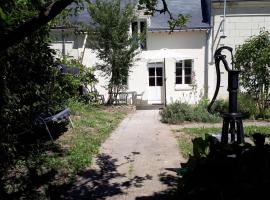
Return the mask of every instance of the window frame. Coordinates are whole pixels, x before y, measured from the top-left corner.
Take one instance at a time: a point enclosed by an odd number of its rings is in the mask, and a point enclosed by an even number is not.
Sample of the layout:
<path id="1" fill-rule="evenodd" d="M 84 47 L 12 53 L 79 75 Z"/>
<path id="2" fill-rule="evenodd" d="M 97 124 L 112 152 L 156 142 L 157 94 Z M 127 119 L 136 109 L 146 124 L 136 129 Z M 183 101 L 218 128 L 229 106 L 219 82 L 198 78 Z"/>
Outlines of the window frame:
<path id="1" fill-rule="evenodd" d="M 143 18 L 140 18 L 131 22 L 131 33 L 132 35 L 136 34 L 140 35 L 138 34 L 145 34 L 145 36 L 144 41 L 139 40 L 138 43 L 139 41 L 139 49 L 143 50 L 147 50 L 147 31 L 148 23 L 147 19 Z M 143 33 L 141 29 L 142 29 L 142 24 L 144 23 L 145 32 Z M 136 29 L 133 29 L 133 24 L 135 24 L 136 22 Z M 137 31 L 135 34 L 134 31 Z"/>
<path id="2" fill-rule="evenodd" d="M 192 75 L 194 72 L 194 59 L 187 59 L 183 60 L 178 60 L 175 64 L 175 85 L 178 86 L 189 86 L 193 84 Z M 186 61 L 189 60 L 191 61 L 191 68 L 190 66 L 191 70 L 189 71 L 191 71 L 189 75 L 187 75 L 185 71 Z M 176 65 L 179 63 L 181 63 L 182 66 L 180 67 L 182 68 L 181 71 L 182 71 L 181 75 L 177 75 L 177 70 L 178 66 Z M 189 76 L 191 81 L 189 82 L 191 83 L 186 83 L 186 77 L 187 77 Z M 181 83 L 177 83 L 177 78 L 180 78 L 181 76 Z"/>
<path id="3" fill-rule="evenodd" d="M 162 62 L 157 62 L 153 63 L 147 63 L 149 64 L 148 69 L 148 87 L 163 87 L 164 85 L 164 67 L 162 66 Z M 154 85 L 150 85 L 150 78 L 154 78 L 155 82 L 155 84 Z M 154 75 L 151 75 L 150 77 L 150 69 L 154 69 Z M 161 69 L 162 74 L 158 76 L 157 69 Z M 158 85 L 158 81 L 156 80 L 159 78 L 161 78 L 162 82 L 161 80 L 161 85 Z"/>

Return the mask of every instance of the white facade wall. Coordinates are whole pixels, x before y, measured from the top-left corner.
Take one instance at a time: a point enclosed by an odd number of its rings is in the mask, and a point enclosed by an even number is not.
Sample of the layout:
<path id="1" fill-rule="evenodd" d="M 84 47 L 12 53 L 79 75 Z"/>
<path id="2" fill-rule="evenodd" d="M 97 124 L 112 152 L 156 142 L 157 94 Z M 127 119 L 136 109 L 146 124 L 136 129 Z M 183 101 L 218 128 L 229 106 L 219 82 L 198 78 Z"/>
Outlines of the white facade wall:
<path id="1" fill-rule="evenodd" d="M 199 98 L 203 96 L 204 90 L 204 70 L 205 36 L 205 31 L 188 31 L 186 32 L 175 32 L 171 34 L 164 32 L 149 32 L 147 36 L 147 50 L 159 50 L 163 48 L 166 48 L 175 52 L 179 52 L 179 55 L 185 54 L 189 59 L 194 59 L 193 70 L 195 73 L 195 81 L 194 85 L 177 85 L 176 87 L 175 81 L 176 59 L 170 58 L 165 59 L 166 89 L 166 98 L 168 104 L 177 101 L 187 102 L 193 104 L 198 102 Z M 129 78 L 129 90 L 134 91 L 140 93 L 144 92 L 143 99 L 146 104 L 149 97 L 149 91 L 148 68 L 147 61 L 142 60 L 135 63 Z M 159 61 L 164 62 L 162 56 Z M 163 98 L 165 96 L 163 92 Z"/>
<path id="2" fill-rule="evenodd" d="M 194 59 L 193 70 L 195 74 L 195 81 L 193 85 L 180 85 L 176 86 L 175 81 L 176 59 L 168 58 L 165 60 L 166 72 L 165 70 L 166 78 L 166 97 L 168 104 L 178 100 L 179 101 L 191 103 L 193 104 L 198 102 L 199 98 L 203 96 L 204 86 L 204 66 L 205 40 L 205 31 L 189 31 L 185 32 L 175 32 L 171 34 L 163 32 L 159 33 L 149 32 L 147 35 L 147 50 L 158 50 L 165 48 L 186 56 L 190 59 Z M 128 91 L 133 91 L 139 94 L 143 93 L 142 103 L 146 104 L 151 103 L 149 100 L 149 86 L 148 65 L 149 61 L 141 58 L 139 53 L 131 70 L 128 82 Z M 71 56 L 77 59 L 81 57 L 83 53 L 83 48 L 81 43 L 80 45 L 67 41 L 65 47 L 65 51 L 66 55 Z M 86 47 L 83 58 L 82 63 L 88 67 L 92 67 L 101 61 L 97 59 L 96 54 L 93 50 Z M 108 79 L 103 78 L 102 73 L 97 71 L 96 75 L 99 81 L 96 87 L 99 93 L 104 95 L 105 99 L 108 97 L 106 87 L 108 84 Z M 52 44 L 52 48 L 57 49 L 61 54 L 62 44 L 60 41 Z M 165 103 L 164 96 L 165 98 L 164 90 L 164 86 L 162 89 L 162 103 Z M 161 61 L 163 66 L 163 57 L 158 60 Z M 81 37 L 80 41 L 83 41 Z"/>
<path id="3" fill-rule="evenodd" d="M 223 14 L 223 3 L 214 3 L 212 9 L 212 20 L 213 28 L 211 32 L 209 60 L 210 61 L 209 68 L 209 85 L 211 86 L 209 90 L 209 97 L 211 98 L 215 89 L 214 87 L 216 83 L 215 67 L 213 62 L 213 55 L 215 51 L 218 47 L 224 46 L 231 46 L 234 50 L 246 40 L 252 36 L 258 35 L 261 29 L 264 28 L 270 32 L 270 2 L 251 2 L 229 3 L 227 2 L 226 16 L 225 21 L 225 32 L 223 32 L 223 27 L 222 20 L 224 19 Z M 221 80 L 220 97 L 223 98 L 228 98 L 227 87 L 227 74 L 224 68 L 222 66 L 221 70 L 223 74 L 221 76 L 222 82 Z M 226 37 L 224 38 L 220 37 L 224 34 Z"/>

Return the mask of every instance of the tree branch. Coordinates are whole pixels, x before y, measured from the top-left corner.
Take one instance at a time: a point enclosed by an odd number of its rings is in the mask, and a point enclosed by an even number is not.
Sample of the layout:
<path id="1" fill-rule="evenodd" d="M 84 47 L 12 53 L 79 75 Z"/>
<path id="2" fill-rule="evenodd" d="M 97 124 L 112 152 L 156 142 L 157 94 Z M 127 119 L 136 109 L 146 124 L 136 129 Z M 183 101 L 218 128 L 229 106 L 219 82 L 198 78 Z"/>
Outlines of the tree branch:
<path id="1" fill-rule="evenodd" d="M 2 35 L 0 35 L 0 52 L 1 52 L 21 41 L 27 36 L 32 33 L 34 32 L 50 21 L 54 18 L 69 5 L 73 2 L 75 1 L 73 0 L 59 0 L 52 3 L 40 12 L 38 16 L 34 17 L 28 21 L 16 28 Z"/>

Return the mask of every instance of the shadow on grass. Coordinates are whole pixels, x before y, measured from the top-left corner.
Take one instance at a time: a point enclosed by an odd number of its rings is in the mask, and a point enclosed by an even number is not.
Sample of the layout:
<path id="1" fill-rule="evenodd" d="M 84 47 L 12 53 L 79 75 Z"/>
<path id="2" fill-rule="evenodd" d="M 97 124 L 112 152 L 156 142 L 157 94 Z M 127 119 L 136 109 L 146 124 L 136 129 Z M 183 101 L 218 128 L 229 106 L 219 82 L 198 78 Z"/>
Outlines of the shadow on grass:
<path id="1" fill-rule="evenodd" d="M 53 181 L 57 172 L 53 169 L 48 169 L 43 167 L 44 161 L 39 157 L 46 152 L 60 155 L 65 153 L 61 147 L 55 143 L 51 143 L 50 138 L 44 128 L 40 127 L 31 132 L 28 132 L 17 136 L 15 142 L 0 140 L 0 199 L 40 199 L 46 197 L 46 188 L 43 187 L 52 181 Z M 66 123 L 62 123 L 50 126 L 51 132 L 54 136 L 56 138 L 63 134 L 66 130 Z"/>
<path id="2" fill-rule="evenodd" d="M 117 168 L 123 165 L 132 163 L 134 161 L 129 157 L 125 157 L 126 162 L 120 164 L 116 164 L 118 160 L 111 157 L 111 156 L 105 154 L 101 154 L 97 156 L 96 163 L 98 169 L 91 169 L 81 172 L 73 183 L 65 184 L 58 186 L 52 186 L 50 189 L 50 199 L 104 199 L 117 195 L 124 195 L 126 190 L 131 187 L 143 187 L 144 181 L 151 180 L 153 176 L 147 175 L 143 177 L 137 176 L 131 177 L 127 174 L 117 172 Z M 140 153 L 136 152 L 135 155 Z"/>

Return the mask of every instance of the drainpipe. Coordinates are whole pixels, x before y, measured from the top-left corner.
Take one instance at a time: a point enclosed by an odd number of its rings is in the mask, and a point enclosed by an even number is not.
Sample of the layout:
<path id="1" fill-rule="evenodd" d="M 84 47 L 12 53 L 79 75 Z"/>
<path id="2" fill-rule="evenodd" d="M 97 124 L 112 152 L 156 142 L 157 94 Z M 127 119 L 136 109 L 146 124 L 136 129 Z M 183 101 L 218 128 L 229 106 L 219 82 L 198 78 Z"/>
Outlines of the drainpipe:
<path id="1" fill-rule="evenodd" d="M 65 55 L 65 42 L 64 29 L 60 30 L 62 31 L 62 36 L 61 34 L 62 38 L 62 57 L 66 56 Z"/>
<path id="2" fill-rule="evenodd" d="M 224 4 L 223 17 L 223 35 L 220 37 L 225 38 L 226 36 L 225 32 L 226 26 L 226 0 L 224 0 Z"/>
<path id="3" fill-rule="evenodd" d="M 165 57 L 164 59 L 164 91 L 165 95 L 164 93 L 165 100 L 164 104 L 165 104 L 166 107 L 167 105 L 167 101 L 166 88 L 166 72 L 165 61 Z"/>
<path id="4" fill-rule="evenodd" d="M 81 65 L 83 62 L 83 60 L 85 52 L 86 44 L 88 36 L 88 33 L 86 33 L 83 44 L 83 48 L 82 46 L 83 49 L 82 54 L 80 58 Z"/>
<path id="5" fill-rule="evenodd" d="M 208 62 L 209 44 L 210 34 L 210 30 L 207 30 L 206 33 L 205 48 L 205 56 L 204 71 L 204 98 L 208 99 L 208 89 L 209 91 L 208 82 Z"/>

